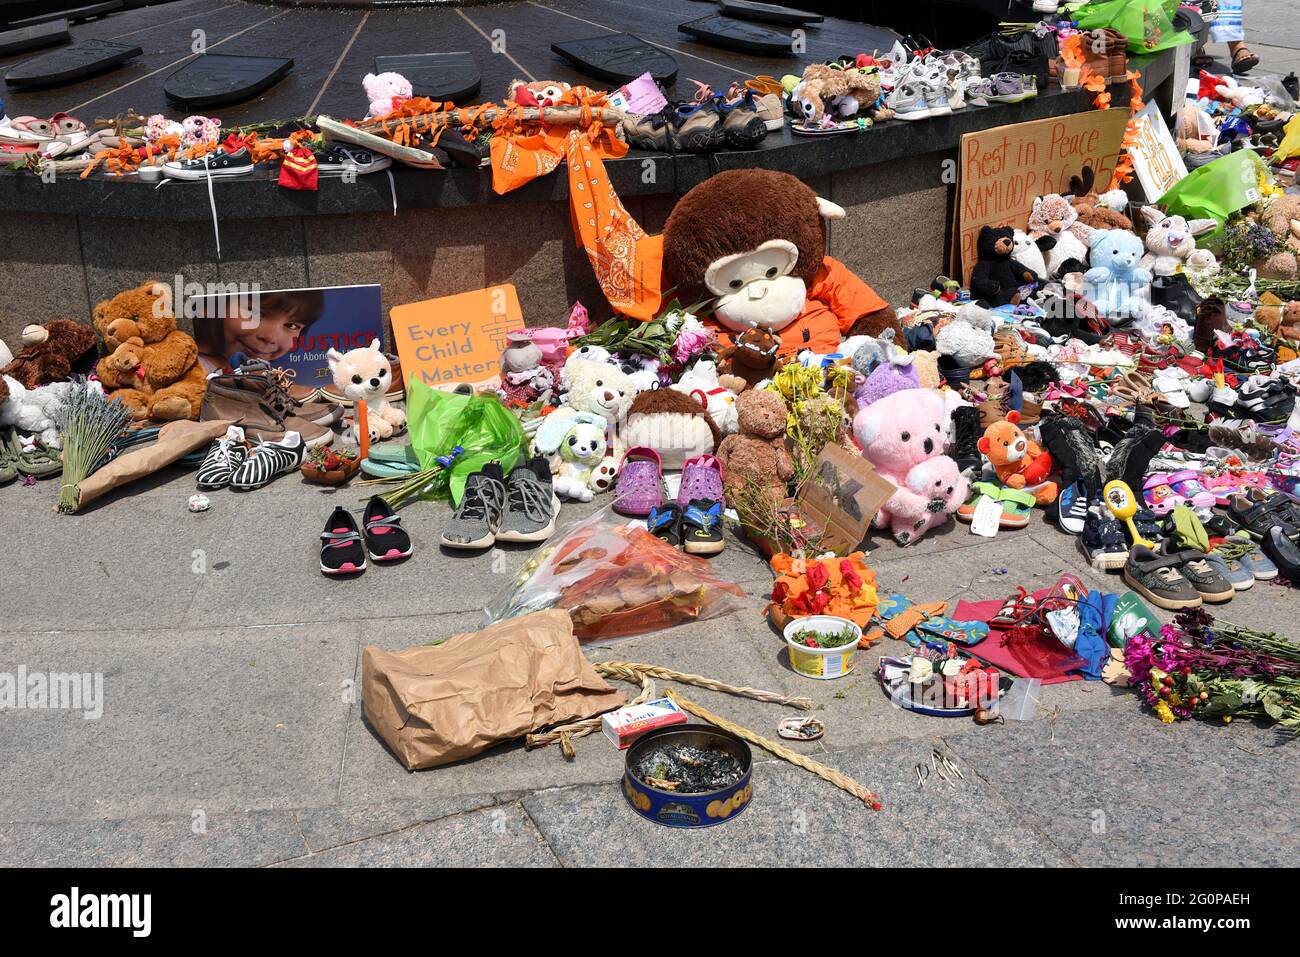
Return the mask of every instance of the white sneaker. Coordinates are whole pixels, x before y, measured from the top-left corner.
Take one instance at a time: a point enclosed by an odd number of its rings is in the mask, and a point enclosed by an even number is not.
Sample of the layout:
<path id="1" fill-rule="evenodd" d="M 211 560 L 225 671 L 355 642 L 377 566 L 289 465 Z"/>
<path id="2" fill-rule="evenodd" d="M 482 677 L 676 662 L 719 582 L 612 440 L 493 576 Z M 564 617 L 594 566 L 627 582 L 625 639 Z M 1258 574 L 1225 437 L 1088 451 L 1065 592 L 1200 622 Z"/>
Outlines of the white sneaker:
<path id="1" fill-rule="evenodd" d="M 918 120 L 928 118 L 932 115 L 930 110 L 926 92 L 927 88 L 920 81 L 909 78 L 902 81 L 887 98 L 887 106 L 894 111 L 895 118 L 901 120 Z"/>
<path id="2" fill-rule="evenodd" d="M 947 84 L 945 80 L 922 81 L 921 85 L 929 112 L 932 117 L 951 115 L 952 111 L 947 91 Z"/>

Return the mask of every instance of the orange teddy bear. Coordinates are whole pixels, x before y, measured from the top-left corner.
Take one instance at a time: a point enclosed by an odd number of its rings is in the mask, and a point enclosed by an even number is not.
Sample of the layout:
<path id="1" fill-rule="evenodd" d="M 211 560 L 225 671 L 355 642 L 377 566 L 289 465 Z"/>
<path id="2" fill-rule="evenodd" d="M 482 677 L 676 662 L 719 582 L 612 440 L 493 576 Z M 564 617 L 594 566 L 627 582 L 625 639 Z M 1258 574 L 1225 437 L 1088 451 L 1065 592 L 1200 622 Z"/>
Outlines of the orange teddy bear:
<path id="1" fill-rule="evenodd" d="M 1052 456 L 1024 434 L 1017 424 L 1021 418 L 1020 413 L 1013 410 L 1008 412 L 1005 420 L 996 422 L 987 428 L 977 444 L 979 451 L 986 456 L 1003 484 L 1014 489 L 1024 489 L 1032 493 L 1040 506 L 1055 502 L 1059 491 L 1057 484 L 1048 480 L 1053 468 Z"/>
<path id="2" fill-rule="evenodd" d="M 97 304 L 93 313 L 93 326 L 103 337 L 109 353 L 97 366 L 96 371 L 109 397 L 121 399 L 139 425 L 147 419 L 162 421 L 198 418 L 206 388 L 206 376 L 198 360 L 198 349 L 193 337 L 177 330 L 169 286 L 154 280 Z"/>

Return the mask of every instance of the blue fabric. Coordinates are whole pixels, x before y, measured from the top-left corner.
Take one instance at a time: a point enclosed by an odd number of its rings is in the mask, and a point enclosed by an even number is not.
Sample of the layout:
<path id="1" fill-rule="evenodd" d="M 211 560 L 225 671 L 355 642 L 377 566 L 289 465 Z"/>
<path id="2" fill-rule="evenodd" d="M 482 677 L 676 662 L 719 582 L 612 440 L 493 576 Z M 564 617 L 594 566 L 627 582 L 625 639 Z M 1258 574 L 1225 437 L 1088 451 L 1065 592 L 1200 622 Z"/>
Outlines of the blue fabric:
<path id="1" fill-rule="evenodd" d="M 1080 671 L 1087 680 L 1099 680 L 1102 676 L 1102 671 L 1110 656 L 1109 646 L 1104 636 L 1116 598 L 1103 592 L 1094 590 L 1077 605 L 1080 619 L 1080 626 L 1075 645 L 1074 652 L 1089 664 Z M 1107 610 L 1107 599 L 1109 599 L 1109 612 Z"/>
<path id="2" fill-rule="evenodd" d="M 1210 38 L 1212 42 L 1221 43 L 1244 41 L 1244 0 L 1219 0 L 1217 17 L 1210 27 Z"/>

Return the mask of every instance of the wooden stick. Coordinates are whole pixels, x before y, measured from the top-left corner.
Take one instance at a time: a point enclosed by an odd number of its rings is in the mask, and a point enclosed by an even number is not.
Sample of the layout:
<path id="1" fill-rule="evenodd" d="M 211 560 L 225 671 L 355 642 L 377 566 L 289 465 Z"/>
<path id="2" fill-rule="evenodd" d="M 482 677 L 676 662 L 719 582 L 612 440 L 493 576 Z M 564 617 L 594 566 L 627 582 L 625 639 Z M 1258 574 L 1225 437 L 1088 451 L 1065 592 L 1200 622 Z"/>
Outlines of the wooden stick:
<path id="1" fill-rule="evenodd" d="M 643 674 L 666 681 L 677 681 L 715 691 L 746 697 L 763 702 L 789 706 L 803 710 L 813 710 L 814 704 L 809 698 L 788 696 L 752 688 L 730 685 L 698 675 L 679 672 L 664 667 L 641 663 L 614 661 L 595 663 L 595 670 L 604 677 L 634 682 Z"/>
<path id="2" fill-rule="evenodd" d="M 874 810 L 880 810 L 882 805 L 878 796 L 852 779 L 835 770 L 718 716 L 698 705 L 681 697 L 670 688 L 664 694 L 686 711 L 765 750 L 786 761 L 815 774 L 858 798 Z"/>
<path id="3" fill-rule="evenodd" d="M 505 107 L 490 107 L 480 111 L 473 108 L 414 115 L 384 120 L 373 120 L 357 124 L 357 128 L 366 132 L 381 134 L 390 133 L 404 125 L 413 124 L 443 125 L 459 123 L 464 116 L 468 116 L 473 125 L 481 128 L 491 125 L 499 115 L 507 112 Z M 577 106 L 556 106 L 543 109 L 535 107 L 524 107 L 518 111 L 519 119 L 525 122 L 543 120 L 549 124 L 558 125 L 577 124 L 583 116 L 584 108 Z M 619 126 L 627 114 L 609 107 L 591 107 L 589 112 L 592 119 L 605 125 Z"/>

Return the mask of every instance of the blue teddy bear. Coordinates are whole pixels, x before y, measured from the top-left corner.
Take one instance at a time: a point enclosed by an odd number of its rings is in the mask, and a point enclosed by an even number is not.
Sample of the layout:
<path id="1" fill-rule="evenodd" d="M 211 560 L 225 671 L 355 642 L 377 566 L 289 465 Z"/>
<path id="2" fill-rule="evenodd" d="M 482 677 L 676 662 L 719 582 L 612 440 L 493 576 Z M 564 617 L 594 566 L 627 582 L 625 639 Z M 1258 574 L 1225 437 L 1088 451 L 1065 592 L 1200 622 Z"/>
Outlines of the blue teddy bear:
<path id="1" fill-rule="evenodd" d="M 1095 305 L 1101 315 L 1115 324 L 1121 325 L 1145 315 L 1149 307 L 1149 288 L 1153 278 L 1150 271 L 1137 265 L 1144 255 L 1144 244 L 1132 231 L 1116 229 L 1097 233 L 1092 239 L 1089 258 L 1092 267 L 1084 275 L 1083 295 Z"/>

